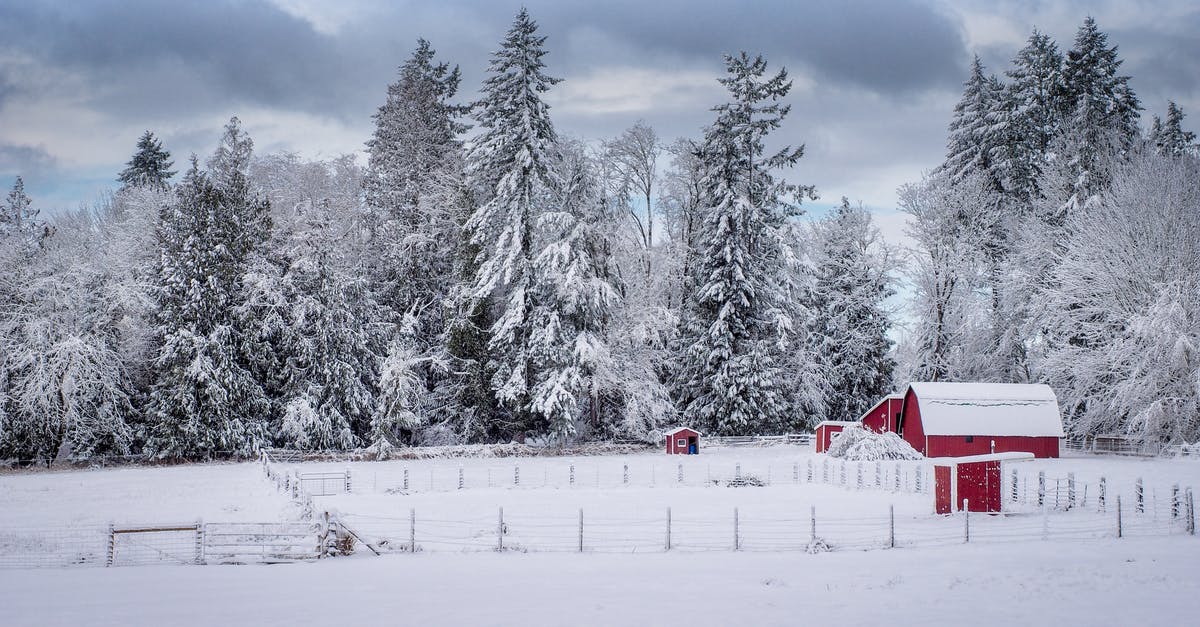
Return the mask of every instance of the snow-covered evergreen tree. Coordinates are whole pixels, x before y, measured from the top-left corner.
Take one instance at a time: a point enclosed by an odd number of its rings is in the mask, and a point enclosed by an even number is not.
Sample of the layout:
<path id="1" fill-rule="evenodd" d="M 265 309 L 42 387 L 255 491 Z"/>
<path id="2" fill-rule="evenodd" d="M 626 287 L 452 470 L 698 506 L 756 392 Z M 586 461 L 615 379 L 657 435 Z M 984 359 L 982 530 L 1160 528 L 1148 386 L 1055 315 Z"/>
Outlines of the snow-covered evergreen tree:
<path id="1" fill-rule="evenodd" d="M 173 165 L 169 152 L 163 149 L 161 143 L 148 129 L 140 138 L 137 144 L 135 153 L 122 172 L 118 175 L 118 180 L 126 187 L 149 187 L 161 190 L 169 189 L 169 179 L 176 173 L 170 169 Z"/>
<path id="2" fill-rule="evenodd" d="M 1184 130 L 1182 123 L 1185 113 L 1172 101 L 1168 101 L 1167 117 L 1165 123 L 1157 116 L 1154 117 L 1149 140 L 1152 145 L 1161 153 L 1177 157 L 1187 154 L 1193 154 L 1196 149 L 1196 136 L 1194 132 Z"/>
<path id="3" fill-rule="evenodd" d="M 817 420 L 855 420 L 891 389 L 895 362 L 890 354 L 891 342 L 886 335 L 891 323 L 883 302 L 894 293 L 890 286 L 891 252 L 882 248 L 878 233 L 871 223 L 870 214 L 860 207 L 852 207 L 844 197 L 842 203 L 834 212 L 814 225 L 810 237 L 809 253 L 813 279 L 808 301 L 811 318 L 808 322 L 808 335 L 812 353 L 828 381 L 828 390 Z"/>
<path id="4" fill-rule="evenodd" d="M 773 154 L 765 154 L 765 137 L 780 125 L 790 108 L 778 101 L 787 95 L 791 85 L 784 70 L 766 78 L 766 60 L 743 53 L 726 57 L 727 76 L 718 80 L 729 90 L 730 102 L 716 107 L 717 119 L 707 130 L 701 153 L 705 168 L 703 191 L 704 213 L 696 278 L 698 287 L 683 319 L 676 396 L 686 419 L 703 430 L 724 434 L 742 434 L 772 430 L 784 422 L 789 404 L 780 359 L 789 349 L 789 334 L 794 331 L 792 318 L 786 313 L 783 283 L 784 261 L 778 235 L 788 216 L 795 214 L 792 197 L 813 191 L 776 180 L 772 171 L 796 163 L 804 149 L 785 148 Z"/>
<path id="5" fill-rule="evenodd" d="M 533 266 L 536 253 L 533 233 L 554 183 L 549 179 L 556 136 L 543 95 L 559 80 L 544 73 L 545 37 L 537 34 L 537 25 L 523 8 L 491 60 L 481 99 L 473 106 L 481 131 L 469 147 L 469 170 L 475 186 L 481 193 L 480 203 L 465 225 L 472 244 L 478 250 L 471 297 L 493 303 L 496 318 L 489 330 L 488 346 L 496 369 L 491 381 L 496 396 L 512 414 L 504 431 L 511 435 L 546 427 L 531 405 L 537 362 L 531 345 L 533 308 L 539 304 Z"/>
<path id="6" fill-rule="evenodd" d="M 264 391 L 242 359 L 244 349 L 234 310 L 243 302 L 242 282 L 248 258 L 246 225 L 238 218 L 267 211 L 264 207 L 246 208 L 246 197 L 214 183 L 193 159 L 192 166 L 177 190 L 176 199 L 162 208 L 158 229 L 159 254 L 155 322 L 160 340 L 149 407 L 151 428 L 146 450 L 157 457 L 208 457 L 222 453 L 248 454 L 267 441 L 266 419 L 269 407 Z"/>
<path id="7" fill-rule="evenodd" d="M 1048 36 L 1034 29 L 1026 44 L 1013 59 L 1012 68 L 1005 72 L 1011 82 L 1005 86 L 1005 96 L 1009 103 L 1010 116 L 1004 118 L 1004 150 L 1006 161 L 1004 188 L 1022 204 L 1030 203 L 1041 194 L 1038 183 L 1043 171 L 1046 157 L 1052 141 L 1061 131 L 1065 92 L 1062 74 L 1063 57 L 1054 41 Z"/>
<path id="8" fill-rule="evenodd" d="M 946 159 L 942 167 L 953 184 L 973 175 L 982 175 L 998 190 L 1003 189 L 1002 174 L 997 161 L 1005 139 L 997 123 L 997 118 L 1006 104 L 1002 85 L 995 76 L 985 75 L 982 61 L 976 56 L 973 61 L 970 76 L 964 84 L 963 95 L 955 107 L 949 129 Z"/>

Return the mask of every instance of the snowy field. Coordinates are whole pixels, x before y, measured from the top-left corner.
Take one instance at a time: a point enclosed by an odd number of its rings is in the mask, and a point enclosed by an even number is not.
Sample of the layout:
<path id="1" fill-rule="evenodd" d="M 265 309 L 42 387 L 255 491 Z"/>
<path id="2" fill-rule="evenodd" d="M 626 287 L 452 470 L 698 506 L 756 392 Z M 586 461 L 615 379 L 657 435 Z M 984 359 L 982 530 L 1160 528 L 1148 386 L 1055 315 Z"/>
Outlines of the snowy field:
<path id="1" fill-rule="evenodd" d="M 1146 625 L 1195 624 L 1200 617 L 1200 583 L 1195 566 L 1200 560 L 1200 543 L 1193 538 L 1155 538 L 1059 543 L 1049 550 L 1043 542 L 818 554 L 678 553 L 650 555 L 478 554 L 426 554 L 414 556 L 358 557 L 288 565 L 248 567 L 165 567 L 0 571 L 0 602 L 7 627 L 74 625 L 113 626 L 156 624 L 205 627 L 216 625 L 687 625 L 691 626 L 836 624 L 842 626 L 895 624 L 948 625 Z"/>
<path id="2" fill-rule="evenodd" d="M 351 491 L 340 479 L 327 483 L 307 481 L 315 520 L 328 511 L 385 555 L 376 558 L 360 544 L 352 556 L 297 564 L 236 567 L 25 568 L 34 565 L 103 564 L 106 525 L 156 525 L 183 522 L 232 523 L 297 521 L 303 519 L 305 495 L 295 501 L 268 478 L 261 463 L 5 473 L 0 482 L 0 599 L 5 625 L 168 623 L 172 624 L 269 623 L 289 615 L 291 624 L 326 624 L 333 619 L 474 624 L 561 624 L 569 611 L 572 624 L 655 623 L 723 624 L 744 619 L 757 624 L 795 624 L 798 616 L 835 619 L 844 624 L 873 624 L 903 608 L 934 608 L 921 622 L 955 625 L 987 608 L 985 624 L 1000 624 L 1023 617 L 1066 624 L 1161 622 L 1195 616 L 1199 544 L 1168 506 L 1172 486 L 1200 486 L 1200 461 L 1085 456 L 1017 463 L 1020 499 L 1005 516 L 935 516 L 928 462 L 863 463 L 861 489 L 857 464 L 829 460 L 806 447 L 778 446 L 766 448 L 711 448 L 694 457 L 668 457 L 660 453 L 554 458 L 437 459 L 383 462 L 270 464 L 275 474 L 293 477 L 350 471 Z M 1078 502 L 1072 510 L 1034 507 L 1027 493 L 1041 471 L 1053 487 L 1074 474 Z M 684 590 L 699 597 L 695 612 L 669 608 L 661 599 Z M 86 554 L 37 562 L 37 551 L 68 553 L 86 545 Z M 1134 485 L 1143 480 L 1146 511 L 1133 512 Z M 1122 539 L 1117 539 L 1116 495 L 1123 497 Z M 1105 477 L 1108 505 L 1101 509 L 1094 490 Z M 993 599 L 1028 599 L 1027 604 L 998 603 Z M 74 591 L 67 599 L 52 592 L 65 587 Z M 455 605 L 461 597 L 487 601 Z"/>

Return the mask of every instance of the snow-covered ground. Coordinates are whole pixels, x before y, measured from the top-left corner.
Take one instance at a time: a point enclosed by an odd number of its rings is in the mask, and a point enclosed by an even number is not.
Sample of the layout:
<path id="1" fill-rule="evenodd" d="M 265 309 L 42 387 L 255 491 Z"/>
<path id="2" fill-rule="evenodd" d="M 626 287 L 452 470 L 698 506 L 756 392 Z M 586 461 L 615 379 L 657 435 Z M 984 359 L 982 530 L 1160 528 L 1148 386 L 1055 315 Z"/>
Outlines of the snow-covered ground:
<path id="1" fill-rule="evenodd" d="M 808 447 L 778 446 L 766 448 L 711 448 L 694 457 L 645 454 L 550 458 L 433 459 L 383 462 L 272 464 L 275 473 L 310 473 L 351 470 L 352 492 L 312 497 L 316 514 L 329 511 L 385 554 L 377 559 L 360 545 L 352 557 L 269 567 L 21 568 L 36 564 L 103 563 L 106 524 L 158 524 L 182 522 L 272 522 L 298 519 L 302 508 L 276 487 L 259 463 L 5 473 L 0 482 L 0 605 L 4 624 L 271 623 L 381 622 L 403 616 L 406 622 L 486 624 L 729 624 L 795 624 L 803 618 L 871 625 L 898 615 L 928 624 L 1007 623 L 1021 618 L 1065 624 L 1186 622 L 1197 612 L 1194 567 L 1200 545 L 1166 506 L 1171 485 L 1200 486 L 1200 461 L 1084 456 L 1016 463 L 1023 492 L 1041 471 L 1052 486 L 1074 472 L 1080 497 L 1090 488 L 1089 500 L 1071 511 L 1041 511 L 1023 502 L 1006 516 L 935 516 L 926 462 L 885 462 L 876 488 L 875 464 L 863 464 L 863 489 L 857 487 L 858 464 L 848 463 L 843 486 L 840 461 L 813 454 Z M 1131 500 L 1136 479 L 1145 481 L 1146 512 L 1134 513 Z M 1102 512 L 1094 492 L 1102 475 L 1108 482 L 1109 505 Z M 820 547 L 833 550 L 809 556 L 814 509 Z M 1114 503 L 1117 493 L 1126 498 L 1120 540 Z M 757 478 L 763 486 L 729 486 L 737 476 Z M 58 560 L 27 561 L 41 551 L 57 551 Z M 582 511 L 584 553 L 578 554 Z"/>
<path id="2" fill-rule="evenodd" d="M 1044 544 L 1040 542 L 821 554 L 677 553 L 651 555 L 477 554 L 429 554 L 358 557 L 288 565 L 245 567 L 166 567 L 0 571 L 0 606 L 7 627 L 74 625 L 343 625 L 686 625 L 690 626 L 836 624 L 843 627 L 890 624 L 953 625 L 1194 625 L 1200 617 L 1200 582 L 1194 566 L 1200 561 L 1200 541 L 1175 537 Z"/>

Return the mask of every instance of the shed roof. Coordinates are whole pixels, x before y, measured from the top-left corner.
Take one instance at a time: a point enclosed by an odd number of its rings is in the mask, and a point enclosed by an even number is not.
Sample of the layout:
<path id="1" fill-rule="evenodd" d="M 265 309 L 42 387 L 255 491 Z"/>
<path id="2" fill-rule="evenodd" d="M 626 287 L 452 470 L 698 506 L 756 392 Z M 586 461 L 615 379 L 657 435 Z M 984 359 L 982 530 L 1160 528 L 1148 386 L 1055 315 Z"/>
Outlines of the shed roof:
<path id="1" fill-rule="evenodd" d="M 816 425 L 817 427 L 824 426 L 856 426 L 860 424 L 858 421 L 848 421 L 826 420 L 827 421 L 822 421 Z"/>
<path id="2" fill-rule="evenodd" d="M 984 454 L 971 456 L 932 458 L 928 460 L 935 466 L 946 466 L 967 463 L 973 463 L 995 461 L 1019 461 L 1035 459 L 1035 454 L 1028 452 L 1002 452 L 1004 453 Z"/>
<path id="3" fill-rule="evenodd" d="M 669 431 L 665 432 L 664 436 L 665 435 L 669 436 L 684 431 L 688 431 L 701 435 L 699 431 L 695 429 L 689 427 L 681 426 Z"/>
<path id="4" fill-rule="evenodd" d="M 1064 437 L 1061 415 L 1055 394 L 1049 386 L 1038 384 L 948 383 L 913 382 L 909 388 L 916 396 L 920 404 L 921 421 L 925 435 L 976 435 L 1046 437 Z"/>

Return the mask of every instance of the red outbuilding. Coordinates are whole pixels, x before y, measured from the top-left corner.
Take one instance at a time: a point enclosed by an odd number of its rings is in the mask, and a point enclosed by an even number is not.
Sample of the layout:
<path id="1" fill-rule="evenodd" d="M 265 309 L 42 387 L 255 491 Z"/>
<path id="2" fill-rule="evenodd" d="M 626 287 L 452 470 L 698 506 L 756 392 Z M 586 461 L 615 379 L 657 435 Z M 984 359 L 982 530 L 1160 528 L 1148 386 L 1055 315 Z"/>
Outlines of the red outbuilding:
<path id="1" fill-rule="evenodd" d="M 1003 511 L 1004 479 L 1003 464 L 1033 459 L 1034 455 L 1025 451 L 952 458 L 933 459 L 935 503 L 937 513 L 946 514 L 964 510 L 973 512 L 998 513 Z"/>
<path id="2" fill-rule="evenodd" d="M 1059 457 L 1059 441 L 1064 435 L 1060 410 L 1053 390 L 1046 385 L 1022 384 L 947 383 L 911 383 L 904 396 L 898 434 L 915 449 L 928 457 L 958 457 L 1009 452 L 1029 452 L 1040 458 Z"/>
<path id="3" fill-rule="evenodd" d="M 836 435 L 841 433 L 844 428 L 858 425 L 858 421 L 822 421 L 816 426 L 814 441 L 816 453 L 823 453 L 827 451 L 833 439 Z"/>
<path id="4" fill-rule="evenodd" d="M 863 415 L 859 420 L 863 427 L 877 433 L 896 432 L 901 415 L 904 396 L 900 394 L 890 394 L 880 401 Z"/>
<path id="5" fill-rule="evenodd" d="M 685 454 L 694 455 L 699 453 L 700 447 L 700 433 L 693 429 L 686 427 L 679 427 L 666 433 L 666 454 Z"/>

